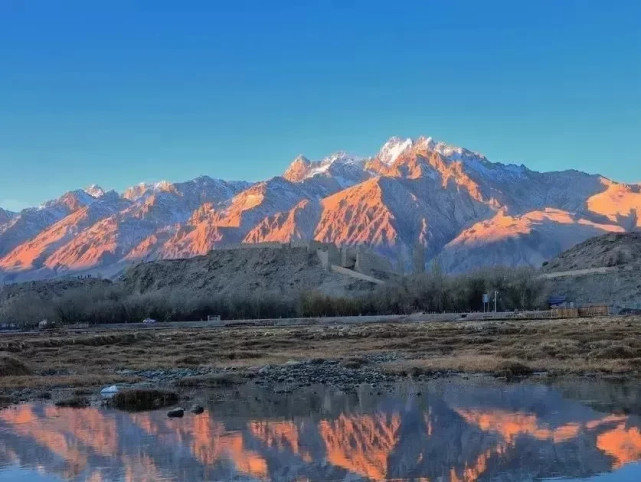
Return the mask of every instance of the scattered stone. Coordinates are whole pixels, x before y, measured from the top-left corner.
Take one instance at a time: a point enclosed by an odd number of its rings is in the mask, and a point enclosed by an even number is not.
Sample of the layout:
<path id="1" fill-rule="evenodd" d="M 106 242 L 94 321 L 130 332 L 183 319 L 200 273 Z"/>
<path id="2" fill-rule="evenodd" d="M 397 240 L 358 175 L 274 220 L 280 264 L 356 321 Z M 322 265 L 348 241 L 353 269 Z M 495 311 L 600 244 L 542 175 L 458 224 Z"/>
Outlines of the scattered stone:
<path id="1" fill-rule="evenodd" d="M 196 368 L 177 368 L 162 370 L 136 370 L 138 371 L 129 370 L 127 374 L 140 377 L 146 379 L 152 383 L 161 383 L 172 382 L 179 379 L 193 377 L 205 376 L 216 372 L 216 370 L 211 367 L 200 367 Z"/>
<path id="2" fill-rule="evenodd" d="M 266 366 L 259 370 L 255 383 L 259 385 L 276 385 L 278 390 L 289 392 L 295 389 L 318 384 L 329 385 L 345 391 L 353 390 L 355 386 L 365 383 L 374 384 L 389 381 L 389 376 L 378 371 L 375 366 L 364 365 L 359 369 L 347 368 L 337 360 L 313 359 L 296 364 L 288 364 L 281 366 Z"/>
<path id="3" fill-rule="evenodd" d="M 180 418 L 184 416 L 184 409 L 180 407 L 177 407 L 167 412 L 167 416 L 171 418 Z"/>

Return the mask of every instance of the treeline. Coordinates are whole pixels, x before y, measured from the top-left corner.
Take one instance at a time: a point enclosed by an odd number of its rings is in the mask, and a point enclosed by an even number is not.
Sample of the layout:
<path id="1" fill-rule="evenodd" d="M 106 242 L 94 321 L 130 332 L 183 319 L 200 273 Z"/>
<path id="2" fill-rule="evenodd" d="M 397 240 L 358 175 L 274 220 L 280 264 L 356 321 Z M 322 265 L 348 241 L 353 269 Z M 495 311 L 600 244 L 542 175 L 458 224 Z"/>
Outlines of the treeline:
<path id="1" fill-rule="evenodd" d="M 371 294 L 356 298 L 335 298 L 314 293 L 301 296 L 299 308 L 305 316 L 320 316 L 386 314 L 408 314 L 418 312 L 438 313 L 447 312 L 470 312 L 483 310 L 483 294 L 490 294 L 493 309 L 493 292 L 498 292 L 496 306 L 498 311 L 545 309 L 549 291 L 547 283 L 536 276 L 536 271 L 530 268 L 487 268 L 473 273 L 453 276 L 444 275 L 438 269 L 434 269 L 429 273 L 407 276 L 396 282 L 377 287 Z"/>
<path id="2" fill-rule="evenodd" d="M 482 311 L 482 294 L 498 291 L 497 306 L 499 311 L 525 310 L 543 308 L 548 294 L 545 282 L 537 278 L 531 269 L 507 269 L 495 268 L 457 276 L 445 276 L 437 270 L 424 274 L 410 276 L 379 286 L 367 294 L 354 297 L 337 297 L 311 292 L 287 296 L 270 292 L 238 293 L 232 296 L 205 295 L 201 293 L 177 289 L 144 293 L 129 293 L 120 283 L 71 288 L 59 296 L 43 299 L 36 294 L 26 294 L 4 302 L 0 307 L 0 323 L 17 323 L 23 325 L 32 325 L 43 319 L 64 323 L 116 323 L 139 322 L 146 318 L 153 318 L 160 321 L 204 320 L 209 315 L 220 315 L 222 319 L 242 319 L 390 314 L 407 314 L 417 312 L 459 312 Z"/>

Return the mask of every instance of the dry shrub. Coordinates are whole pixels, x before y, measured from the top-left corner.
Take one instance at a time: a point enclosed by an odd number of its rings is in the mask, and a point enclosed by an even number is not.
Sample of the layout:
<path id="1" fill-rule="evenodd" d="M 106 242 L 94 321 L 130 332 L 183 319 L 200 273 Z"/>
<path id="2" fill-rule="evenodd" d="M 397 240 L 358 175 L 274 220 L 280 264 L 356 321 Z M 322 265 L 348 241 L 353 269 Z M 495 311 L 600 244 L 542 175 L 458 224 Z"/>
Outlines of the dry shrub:
<path id="1" fill-rule="evenodd" d="M 176 360 L 176 366 L 196 366 L 205 363 L 205 359 L 201 357 L 192 355 L 187 355 Z"/>
<path id="2" fill-rule="evenodd" d="M 78 388 L 73 391 L 73 395 L 76 396 L 88 396 L 93 394 L 93 390 L 92 390 L 88 388 Z"/>
<path id="3" fill-rule="evenodd" d="M 102 346 L 119 344 L 120 345 L 128 345 L 134 343 L 139 340 L 139 334 L 135 333 L 113 333 L 115 334 L 97 335 L 86 337 L 81 337 L 72 339 L 72 343 L 80 345 L 91 346 Z"/>
<path id="4" fill-rule="evenodd" d="M 497 376 L 504 376 L 508 378 L 523 377 L 531 375 L 534 371 L 529 367 L 519 362 L 513 361 L 507 361 L 500 364 L 496 373 Z"/>
<path id="5" fill-rule="evenodd" d="M 22 361 L 15 357 L 6 353 L 0 352 L 0 377 L 32 375 L 33 373 L 31 369 L 26 365 Z"/>
<path id="6" fill-rule="evenodd" d="M 255 359 L 263 357 L 265 353 L 258 351 L 241 350 L 237 350 L 225 354 L 221 354 L 222 357 L 226 357 L 230 360 L 245 359 Z"/>
<path id="7" fill-rule="evenodd" d="M 120 391 L 111 398 L 109 403 L 114 407 L 122 410 L 133 411 L 139 411 L 156 409 L 172 405 L 178 402 L 178 394 L 169 391 L 153 389 L 132 389 Z"/>
<path id="8" fill-rule="evenodd" d="M 614 345 L 595 350 L 589 354 L 589 358 L 606 359 L 628 359 L 637 358 L 640 354 L 638 350 L 634 350 L 629 346 L 618 344 Z"/>

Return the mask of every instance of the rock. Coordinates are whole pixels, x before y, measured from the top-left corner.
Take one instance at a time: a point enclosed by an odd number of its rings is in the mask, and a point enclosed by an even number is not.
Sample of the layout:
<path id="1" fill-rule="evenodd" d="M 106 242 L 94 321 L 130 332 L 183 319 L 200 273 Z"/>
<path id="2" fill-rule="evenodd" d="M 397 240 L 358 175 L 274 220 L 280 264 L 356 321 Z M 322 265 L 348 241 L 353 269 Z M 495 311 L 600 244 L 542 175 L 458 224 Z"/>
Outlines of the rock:
<path id="1" fill-rule="evenodd" d="M 177 407 L 167 412 L 167 416 L 171 418 L 180 418 L 184 416 L 184 409 L 180 407 Z"/>
<path id="2" fill-rule="evenodd" d="M 201 414 L 204 412 L 204 408 L 202 406 L 198 405 L 194 405 L 191 409 L 191 413 L 196 414 L 196 415 Z"/>
<path id="3" fill-rule="evenodd" d="M 119 389 L 116 385 L 112 385 L 101 390 L 100 393 L 103 396 L 112 396 L 117 393 L 118 393 Z"/>

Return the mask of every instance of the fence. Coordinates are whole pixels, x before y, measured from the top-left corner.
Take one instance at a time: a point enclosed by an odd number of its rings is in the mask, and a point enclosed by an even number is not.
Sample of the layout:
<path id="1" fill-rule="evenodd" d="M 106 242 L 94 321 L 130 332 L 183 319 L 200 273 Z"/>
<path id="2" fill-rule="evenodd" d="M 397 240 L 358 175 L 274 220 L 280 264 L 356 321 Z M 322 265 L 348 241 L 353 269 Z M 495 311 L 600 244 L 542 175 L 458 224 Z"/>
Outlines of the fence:
<path id="1" fill-rule="evenodd" d="M 610 314 L 608 305 L 594 305 L 592 306 L 588 306 L 576 308 L 564 307 L 552 308 L 550 311 L 550 318 L 569 318 L 586 317 L 607 316 Z"/>
<path id="2" fill-rule="evenodd" d="M 609 316 L 609 307 L 606 305 L 596 305 L 592 306 L 582 307 L 578 308 L 578 317 L 604 316 Z"/>
<path id="3" fill-rule="evenodd" d="M 579 310 L 576 308 L 552 308 L 550 311 L 550 318 L 575 318 L 579 317 Z"/>

